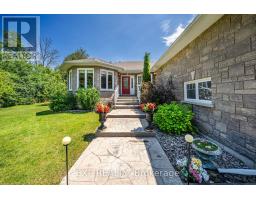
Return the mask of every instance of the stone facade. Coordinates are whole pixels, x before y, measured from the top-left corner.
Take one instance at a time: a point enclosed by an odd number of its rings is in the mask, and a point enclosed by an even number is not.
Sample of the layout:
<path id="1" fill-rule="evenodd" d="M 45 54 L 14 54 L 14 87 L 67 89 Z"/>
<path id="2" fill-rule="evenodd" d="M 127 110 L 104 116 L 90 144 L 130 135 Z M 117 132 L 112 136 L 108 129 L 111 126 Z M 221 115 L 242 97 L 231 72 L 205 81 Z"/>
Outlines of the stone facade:
<path id="1" fill-rule="evenodd" d="M 256 161 L 256 82 L 255 78 L 256 64 L 256 15 L 225 15 L 186 47 L 159 69 L 156 73 L 156 84 L 161 80 L 167 80 L 171 76 L 174 86 L 174 92 L 178 100 L 184 100 L 184 82 L 192 80 L 192 74 L 194 74 L 194 80 L 209 77 L 211 77 L 212 83 L 212 88 L 213 108 L 208 107 L 193 105 L 193 110 L 195 114 L 195 120 L 202 132 L 213 138 L 254 161 Z"/>

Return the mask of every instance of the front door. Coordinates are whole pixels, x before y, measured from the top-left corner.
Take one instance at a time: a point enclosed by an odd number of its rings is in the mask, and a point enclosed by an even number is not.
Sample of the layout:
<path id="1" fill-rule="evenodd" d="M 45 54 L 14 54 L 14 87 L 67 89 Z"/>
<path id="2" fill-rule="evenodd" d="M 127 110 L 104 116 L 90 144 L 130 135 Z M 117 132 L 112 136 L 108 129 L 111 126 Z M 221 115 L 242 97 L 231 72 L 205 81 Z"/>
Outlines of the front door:
<path id="1" fill-rule="evenodd" d="M 130 77 L 128 76 L 122 76 L 122 95 L 130 95 Z"/>

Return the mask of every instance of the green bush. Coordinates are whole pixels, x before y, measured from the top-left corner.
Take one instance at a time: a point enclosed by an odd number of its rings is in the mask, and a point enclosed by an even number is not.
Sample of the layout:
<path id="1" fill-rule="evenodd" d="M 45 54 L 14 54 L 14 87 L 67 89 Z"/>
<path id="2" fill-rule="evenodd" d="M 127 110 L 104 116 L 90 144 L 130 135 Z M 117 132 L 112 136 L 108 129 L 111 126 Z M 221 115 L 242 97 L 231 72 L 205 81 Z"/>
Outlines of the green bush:
<path id="1" fill-rule="evenodd" d="M 164 104 L 159 106 L 157 111 L 154 115 L 154 123 L 159 127 L 161 131 L 168 133 L 178 134 L 179 135 L 183 133 L 192 132 L 193 130 L 192 122 L 191 121 L 193 117 L 193 114 L 190 106 L 182 104 L 173 103 L 171 104 Z"/>
<path id="2" fill-rule="evenodd" d="M 11 74 L 2 70 L 0 70 L 0 107 L 6 107 L 15 105 L 17 100 L 16 97 L 17 96 L 14 88 L 14 84 L 11 78 Z"/>
<path id="3" fill-rule="evenodd" d="M 98 102 L 99 102 L 100 98 L 100 96 L 99 91 L 95 88 L 89 88 L 85 89 L 83 88 L 79 88 L 77 92 L 77 97 L 78 103 L 81 107 L 82 109 L 87 110 L 93 110 Z"/>
<path id="4" fill-rule="evenodd" d="M 50 109 L 57 112 L 62 111 L 68 110 L 69 108 L 67 104 L 67 93 L 65 92 L 63 93 L 54 93 L 56 94 L 52 96 L 51 99 L 49 106 Z"/>
<path id="5" fill-rule="evenodd" d="M 66 102 L 69 110 L 74 110 L 78 108 L 77 104 L 77 100 L 76 95 L 72 92 L 68 92 L 66 98 Z"/>

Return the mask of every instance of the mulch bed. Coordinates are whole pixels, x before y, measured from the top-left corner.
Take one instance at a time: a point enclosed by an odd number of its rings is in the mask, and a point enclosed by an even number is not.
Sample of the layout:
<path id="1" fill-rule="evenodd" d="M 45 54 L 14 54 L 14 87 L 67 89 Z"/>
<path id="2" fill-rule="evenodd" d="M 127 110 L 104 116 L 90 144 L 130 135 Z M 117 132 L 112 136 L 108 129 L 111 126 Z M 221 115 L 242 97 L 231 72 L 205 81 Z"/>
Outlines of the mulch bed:
<path id="1" fill-rule="evenodd" d="M 156 131 L 156 137 L 169 159 L 171 163 L 177 171 L 176 160 L 179 159 L 183 158 L 188 155 L 187 154 L 187 148 L 186 143 L 184 139 L 184 136 L 176 136 L 163 133 L 159 131 Z M 208 183 L 205 184 L 256 184 L 256 177 L 245 176 L 228 174 L 221 174 L 219 173 L 215 170 L 207 170 L 208 174 L 210 175 L 210 179 Z M 220 168 L 248 168 L 242 161 L 236 158 L 227 152 L 223 150 L 223 152 L 220 156 L 219 155 L 215 161 Z M 205 138 L 201 135 L 197 135 L 196 138 Z M 196 157 L 197 157 L 192 148 L 191 153 Z M 181 179 L 182 179 L 184 183 L 185 181 L 182 176 Z"/>

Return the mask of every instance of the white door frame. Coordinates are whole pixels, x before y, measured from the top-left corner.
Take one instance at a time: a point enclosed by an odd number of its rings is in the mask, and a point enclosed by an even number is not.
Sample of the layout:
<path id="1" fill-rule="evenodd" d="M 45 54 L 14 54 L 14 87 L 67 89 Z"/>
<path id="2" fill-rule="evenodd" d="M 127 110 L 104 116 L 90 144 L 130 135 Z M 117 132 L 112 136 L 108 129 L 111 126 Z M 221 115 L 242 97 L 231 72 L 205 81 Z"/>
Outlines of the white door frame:
<path id="1" fill-rule="evenodd" d="M 135 76 L 134 75 L 130 75 L 130 95 L 135 95 Z"/>

